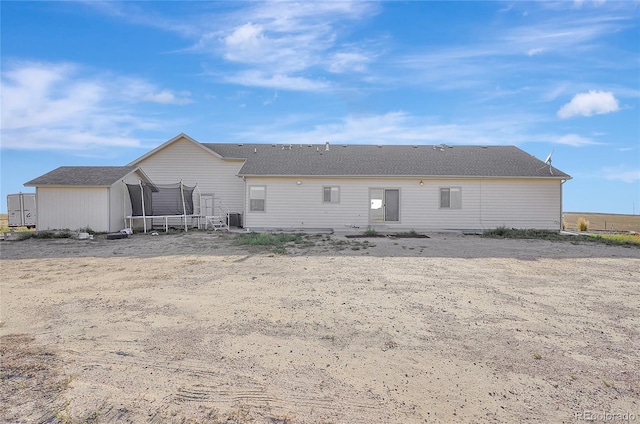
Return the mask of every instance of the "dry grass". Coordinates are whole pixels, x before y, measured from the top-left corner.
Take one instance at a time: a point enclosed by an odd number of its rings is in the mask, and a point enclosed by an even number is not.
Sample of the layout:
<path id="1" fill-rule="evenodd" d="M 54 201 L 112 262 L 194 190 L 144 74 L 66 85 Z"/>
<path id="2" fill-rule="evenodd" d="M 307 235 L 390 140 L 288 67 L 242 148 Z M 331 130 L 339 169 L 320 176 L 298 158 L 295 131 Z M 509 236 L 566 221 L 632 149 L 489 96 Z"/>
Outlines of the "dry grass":
<path id="1" fill-rule="evenodd" d="M 578 219 L 577 226 L 579 231 L 587 231 L 589 228 L 589 221 L 581 217 L 579 218 Z"/>
<path id="2" fill-rule="evenodd" d="M 0 231 L 3 232 L 8 231 L 8 214 L 0 214 Z"/>
<path id="3" fill-rule="evenodd" d="M 564 220 L 566 223 L 566 229 L 571 230 L 577 230 L 579 217 L 589 221 L 589 231 L 617 231 L 626 232 L 631 231 L 640 232 L 640 215 L 613 214 L 597 213 L 590 213 L 564 212 Z"/>
<path id="4" fill-rule="evenodd" d="M 26 227 L 11 227 L 10 229 L 9 225 L 8 214 L 0 214 L 0 233 L 3 233 L 11 231 L 32 231 L 35 229 L 31 229 Z"/>

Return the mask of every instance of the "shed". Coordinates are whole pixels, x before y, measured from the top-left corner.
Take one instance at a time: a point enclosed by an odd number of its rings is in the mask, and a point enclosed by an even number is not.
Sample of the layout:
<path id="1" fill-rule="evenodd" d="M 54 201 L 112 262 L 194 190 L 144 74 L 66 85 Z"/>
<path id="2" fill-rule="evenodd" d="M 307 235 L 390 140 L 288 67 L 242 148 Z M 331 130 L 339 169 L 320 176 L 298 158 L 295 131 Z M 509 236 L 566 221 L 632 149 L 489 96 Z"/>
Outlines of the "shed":
<path id="1" fill-rule="evenodd" d="M 58 229 L 77 230 L 81 228 L 88 228 L 94 231 L 103 232 L 118 231 L 125 226 L 125 216 L 131 213 L 130 200 L 123 183 L 135 184 L 141 182 L 152 183 L 142 170 L 136 166 L 62 166 L 26 183 L 25 186 L 35 187 L 38 214 L 36 226 L 37 230 Z"/>

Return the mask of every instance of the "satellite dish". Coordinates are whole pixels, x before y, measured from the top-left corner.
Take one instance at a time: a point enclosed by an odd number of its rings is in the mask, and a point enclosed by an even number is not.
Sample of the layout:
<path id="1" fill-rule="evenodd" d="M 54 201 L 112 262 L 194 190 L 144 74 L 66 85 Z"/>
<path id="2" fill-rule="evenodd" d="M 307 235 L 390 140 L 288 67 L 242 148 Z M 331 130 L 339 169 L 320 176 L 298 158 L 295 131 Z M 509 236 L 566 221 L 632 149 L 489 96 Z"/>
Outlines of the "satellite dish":
<path id="1" fill-rule="evenodd" d="M 542 167 L 538 168 L 539 171 L 547 166 L 549 167 L 549 171 L 552 176 L 553 174 L 552 167 L 551 165 L 552 161 L 552 157 L 554 150 L 553 148 L 552 151 L 547 157 L 544 162 L 546 164 Z"/>

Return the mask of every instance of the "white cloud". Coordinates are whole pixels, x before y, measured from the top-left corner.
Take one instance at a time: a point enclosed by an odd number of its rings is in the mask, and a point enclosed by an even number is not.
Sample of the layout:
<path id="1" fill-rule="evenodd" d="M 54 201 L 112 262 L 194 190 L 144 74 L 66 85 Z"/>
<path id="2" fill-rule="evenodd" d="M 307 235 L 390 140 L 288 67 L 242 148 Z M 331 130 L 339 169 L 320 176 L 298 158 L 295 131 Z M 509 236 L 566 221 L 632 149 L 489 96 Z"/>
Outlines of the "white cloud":
<path id="1" fill-rule="evenodd" d="M 554 136 L 550 137 L 549 141 L 558 144 L 566 145 L 576 147 L 580 147 L 590 145 L 594 145 L 603 144 L 594 141 L 588 138 L 575 134 L 569 134 L 561 136 Z"/>
<path id="2" fill-rule="evenodd" d="M 312 76 L 312 70 L 325 68 L 333 73 L 362 72 L 367 64 L 374 56 L 361 47 L 345 49 L 338 41 L 345 27 L 342 22 L 357 20 L 375 13 L 377 6 L 372 3 L 348 2 L 258 2 L 235 13 L 224 15 L 224 20 L 216 20 L 213 31 L 209 28 L 205 29 L 191 51 L 219 54 L 226 60 L 240 67 L 236 74 L 226 78 L 227 81 L 250 85 L 286 90 L 316 91 L 320 88 L 327 88 L 328 84 Z"/>
<path id="3" fill-rule="evenodd" d="M 527 51 L 527 55 L 530 56 L 534 56 L 542 53 L 546 49 L 540 48 L 532 48 Z"/>
<path id="4" fill-rule="evenodd" d="M 535 118 L 517 115 L 509 116 L 494 116 L 490 119 L 481 119 L 471 122 L 442 122 L 438 118 L 427 116 L 415 116 L 403 111 L 394 111 L 382 114 L 350 114 L 327 123 L 317 124 L 323 118 L 307 116 L 302 118 L 296 114 L 295 119 L 291 118 L 264 126 L 256 125 L 250 129 L 244 129 L 234 134 L 237 140 L 251 140 L 255 142 L 261 142 L 293 144 L 303 142 L 324 142 L 358 144 L 435 144 L 443 143 L 463 145 L 479 145 L 520 144 L 533 141 L 528 133 L 527 122 Z M 293 123 L 297 129 L 292 129 Z"/>
<path id="5" fill-rule="evenodd" d="M 632 183 L 636 181 L 640 181 L 640 170 L 626 171 L 620 171 L 619 169 L 607 168 L 603 168 L 603 174 L 604 178 L 608 180 L 613 180 L 622 181 L 628 183 Z"/>
<path id="6" fill-rule="evenodd" d="M 232 75 L 228 75 L 225 79 L 229 82 L 247 86 L 251 86 L 275 89 L 280 89 L 294 91 L 321 91 L 330 87 L 329 83 L 325 81 L 319 81 L 301 77 L 289 76 L 285 74 L 270 74 L 255 70 L 248 70 Z"/>
<path id="7" fill-rule="evenodd" d="M 618 102 L 612 92 L 608 92 L 592 90 L 587 93 L 580 93 L 575 95 L 571 101 L 563 106 L 557 113 L 558 118 L 564 119 L 579 115 L 588 117 L 597 114 L 605 114 L 618 111 L 619 107 Z"/>
<path id="8" fill-rule="evenodd" d="M 401 69 L 405 69 L 412 74 L 400 74 L 397 80 L 406 79 L 440 89 L 457 89 L 505 79 L 513 75 L 522 80 L 524 74 L 535 72 L 536 77 L 549 73 L 556 75 L 561 66 L 574 67 L 576 60 L 596 62 L 600 68 L 605 64 L 618 70 L 621 66 L 637 68 L 637 63 L 627 59 L 623 62 L 607 63 L 605 59 L 592 53 L 602 50 L 602 38 L 621 31 L 631 26 L 630 22 L 635 22 L 633 13 L 625 15 L 622 11 L 615 11 L 595 14 L 556 13 L 552 18 L 539 20 L 527 19 L 525 25 L 511 25 L 507 27 L 488 30 L 478 42 L 471 42 L 464 45 L 443 45 L 440 49 L 430 46 L 426 49 L 395 58 L 392 62 Z M 519 60 L 517 56 L 526 55 L 531 57 L 544 54 L 554 59 L 539 63 L 533 69 L 530 62 Z M 554 3 L 566 13 L 567 6 L 560 2 L 539 2 L 542 8 Z M 589 52 L 589 57 L 585 54 L 576 58 L 579 52 Z"/>
<path id="9" fill-rule="evenodd" d="M 328 62 L 328 70 L 333 73 L 360 72 L 364 72 L 368 63 L 372 61 L 372 57 L 360 52 L 338 52 L 329 57 Z"/>
<path id="10" fill-rule="evenodd" d="M 168 90 L 162 90 L 147 82 L 134 78 L 89 75 L 78 65 L 66 63 L 49 63 L 24 62 L 13 64 L 2 76 L 2 108 L 0 120 L 2 139 L 2 148 L 25 149 L 73 149 L 82 150 L 108 146 L 137 146 L 139 142 L 132 134 L 138 130 L 158 128 L 160 122 L 132 113 L 128 106 L 134 103 L 148 102 L 165 104 L 170 103 L 181 103 L 189 99 L 186 94 L 176 94 Z"/>

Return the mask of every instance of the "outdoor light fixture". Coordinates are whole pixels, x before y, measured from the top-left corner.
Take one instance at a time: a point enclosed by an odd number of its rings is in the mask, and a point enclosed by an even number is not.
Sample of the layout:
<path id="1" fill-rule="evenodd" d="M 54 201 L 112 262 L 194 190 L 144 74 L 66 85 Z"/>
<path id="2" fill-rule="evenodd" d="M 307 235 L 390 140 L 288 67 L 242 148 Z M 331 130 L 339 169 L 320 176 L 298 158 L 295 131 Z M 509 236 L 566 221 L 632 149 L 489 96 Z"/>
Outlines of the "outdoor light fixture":
<path id="1" fill-rule="evenodd" d="M 301 181 L 297 181 L 296 183 L 297 185 L 301 185 L 303 183 Z"/>
<path id="2" fill-rule="evenodd" d="M 424 182 L 421 180 L 420 179 L 419 186 L 424 186 Z"/>

